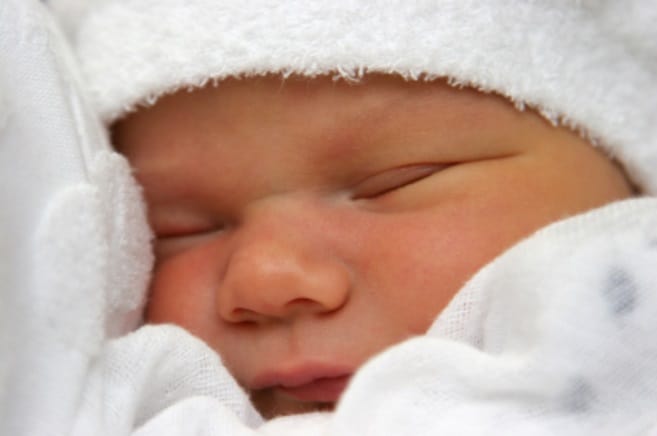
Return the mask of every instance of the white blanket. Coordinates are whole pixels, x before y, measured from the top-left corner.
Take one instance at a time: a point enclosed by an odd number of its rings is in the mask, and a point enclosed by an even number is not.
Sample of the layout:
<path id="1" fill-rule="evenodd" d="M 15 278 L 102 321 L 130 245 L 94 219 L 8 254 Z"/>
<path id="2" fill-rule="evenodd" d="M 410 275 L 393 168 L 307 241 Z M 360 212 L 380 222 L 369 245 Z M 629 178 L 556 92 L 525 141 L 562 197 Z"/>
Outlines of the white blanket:
<path id="1" fill-rule="evenodd" d="M 657 198 L 628 200 L 557 223 L 515 246 L 476 274 L 439 316 L 427 334 L 398 345 L 373 358 L 355 376 L 335 412 L 285 417 L 264 423 L 213 351 L 178 327 L 147 326 L 129 334 L 137 325 L 151 260 L 142 205 L 125 160 L 110 150 L 104 131 L 87 109 L 75 67 L 59 34 L 38 2 L 30 0 L 0 1 L 0 288 L 0 436 L 66 435 L 159 436 L 176 435 L 503 435 L 657 435 L 657 206 Z"/>

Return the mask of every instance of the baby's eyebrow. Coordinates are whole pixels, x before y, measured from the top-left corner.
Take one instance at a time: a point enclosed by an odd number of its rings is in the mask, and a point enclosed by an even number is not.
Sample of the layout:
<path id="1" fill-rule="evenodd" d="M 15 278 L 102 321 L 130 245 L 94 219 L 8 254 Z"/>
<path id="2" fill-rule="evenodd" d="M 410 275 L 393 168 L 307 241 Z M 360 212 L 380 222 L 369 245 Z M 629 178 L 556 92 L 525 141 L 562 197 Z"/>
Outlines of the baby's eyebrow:
<path id="1" fill-rule="evenodd" d="M 371 99 L 365 98 L 363 102 L 350 111 L 340 114 L 340 119 L 324 136 L 336 145 L 336 149 L 340 152 L 345 151 L 354 152 L 356 148 L 365 143 L 377 133 L 396 123 L 398 123 L 408 116 L 411 108 L 417 104 L 416 99 L 406 95 L 395 95 L 394 97 Z"/>
<path id="2" fill-rule="evenodd" d="M 465 124 L 469 125 L 489 122 L 497 112 L 497 107 L 500 103 L 509 104 L 505 100 L 489 97 L 475 90 L 447 89 L 440 88 L 432 92 L 407 93 L 388 99 L 373 107 L 360 119 L 364 128 L 384 129 L 399 120 L 415 120 L 419 117 L 424 118 L 429 112 L 441 114 L 434 121 L 452 126 Z"/>
<path id="3" fill-rule="evenodd" d="M 391 135 L 404 135 L 410 131 L 398 128 L 408 125 L 415 126 L 417 120 L 430 120 L 429 126 L 439 129 L 452 129 L 462 128 L 466 129 L 491 127 L 496 124 L 495 111 L 491 111 L 492 105 L 484 101 L 476 101 L 477 94 L 465 93 L 461 91 L 447 92 L 438 91 L 441 98 L 436 98 L 435 94 L 427 93 L 409 95 L 405 94 L 399 95 L 379 101 L 374 104 L 368 104 L 365 110 L 349 114 L 343 123 L 337 124 L 327 137 L 333 140 L 333 146 L 329 157 L 339 158 L 343 153 L 353 153 L 363 149 L 362 145 L 371 142 L 376 142 Z"/>

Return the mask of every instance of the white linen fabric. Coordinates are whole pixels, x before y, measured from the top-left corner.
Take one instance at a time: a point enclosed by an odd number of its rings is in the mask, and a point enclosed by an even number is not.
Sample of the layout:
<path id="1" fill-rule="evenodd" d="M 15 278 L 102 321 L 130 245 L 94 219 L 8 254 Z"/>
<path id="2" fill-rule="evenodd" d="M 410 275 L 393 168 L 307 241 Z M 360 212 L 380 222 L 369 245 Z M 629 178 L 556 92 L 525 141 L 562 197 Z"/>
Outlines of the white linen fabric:
<path id="1" fill-rule="evenodd" d="M 35 0 L 3 0 L 0 4 L 0 306 L 0 436 L 69 435 L 155 436 L 180 435 L 355 435 L 653 435 L 657 434 L 657 342 L 653 337 L 657 322 L 657 201 L 654 197 L 624 201 L 551 225 L 510 249 L 475 275 L 437 319 L 427 335 L 402 343 L 373 358 L 355 376 L 335 412 L 283 417 L 264 423 L 213 351 L 179 327 L 147 326 L 128 334 L 137 326 L 151 262 L 143 205 L 125 160 L 111 150 L 99 120 L 89 108 L 75 60 L 41 4 Z"/>

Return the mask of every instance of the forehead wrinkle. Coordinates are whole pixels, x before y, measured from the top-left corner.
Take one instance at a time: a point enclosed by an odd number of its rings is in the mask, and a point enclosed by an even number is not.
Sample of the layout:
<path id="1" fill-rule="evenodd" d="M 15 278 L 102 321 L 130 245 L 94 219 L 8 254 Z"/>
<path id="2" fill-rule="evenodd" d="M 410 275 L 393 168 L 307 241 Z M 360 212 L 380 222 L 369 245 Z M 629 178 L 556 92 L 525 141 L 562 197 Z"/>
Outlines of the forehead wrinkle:
<path id="1" fill-rule="evenodd" d="M 325 129 L 318 135 L 318 139 L 323 146 L 320 160 L 328 161 L 350 162 L 367 156 L 370 147 L 374 145 L 372 139 L 376 137 L 378 132 L 393 118 L 398 110 L 399 102 L 404 99 L 398 96 L 394 97 L 381 98 L 376 95 L 369 99 L 366 93 L 363 100 L 360 95 L 355 96 L 360 100 L 348 110 L 343 111 L 336 118 L 336 122 Z"/>
<path id="2" fill-rule="evenodd" d="M 443 85 L 419 90 L 415 93 L 415 88 L 410 88 L 407 93 L 391 101 L 380 111 L 373 114 L 370 127 L 376 141 L 385 143 L 391 137 L 401 140 L 424 137 L 428 134 L 435 138 L 438 144 L 444 142 L 449 145 L 453 139 L 466 139 L 487 132 L 492 132 L 522 117 L 522 113 L 514 108 L 511 103 L 502 97 L 494 94 L 485 94 L 473 89 L 458 89 Z"/>
<path id="3" fill-rule="evenodd" d="M 321 134 L 320 139 L 325 146 L 320 159 L 327 162 L 366 163 L 375 163 L 371 160 L 384 153 L 391 139 L 407 135 L 406 127 L 411 128 L 418 127 L 409 125 L 409 120 L 413 120 L 415 109 L 411 109 L 418 104 L 406 95 L 379 99 L 375 102 L 367 102 L 344 114 L 339 121 Z M 375 155 L 370 152 L 377 146 Z"/>

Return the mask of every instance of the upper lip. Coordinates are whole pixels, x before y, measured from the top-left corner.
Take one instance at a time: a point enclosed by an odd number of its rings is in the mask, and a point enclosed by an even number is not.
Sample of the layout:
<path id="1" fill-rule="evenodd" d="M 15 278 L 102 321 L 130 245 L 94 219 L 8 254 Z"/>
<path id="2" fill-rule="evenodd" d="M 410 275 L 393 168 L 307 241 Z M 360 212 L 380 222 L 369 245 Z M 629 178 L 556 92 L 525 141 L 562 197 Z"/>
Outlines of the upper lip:
<path id="1" fill-rule="evenodd" d="M 318 380 L 349 377 L 354 371 L 353 367 L 337 364 L 331 364 L 319 362 L 302 362 L 283 366 L 274 369 L 262 372 L 256 376 L 251 384 L 251 388 L 255 390 L 276 387 L 293 388 L 308 385 Z"/>

